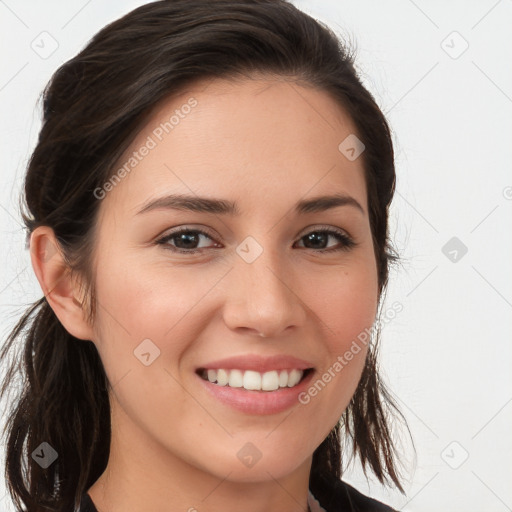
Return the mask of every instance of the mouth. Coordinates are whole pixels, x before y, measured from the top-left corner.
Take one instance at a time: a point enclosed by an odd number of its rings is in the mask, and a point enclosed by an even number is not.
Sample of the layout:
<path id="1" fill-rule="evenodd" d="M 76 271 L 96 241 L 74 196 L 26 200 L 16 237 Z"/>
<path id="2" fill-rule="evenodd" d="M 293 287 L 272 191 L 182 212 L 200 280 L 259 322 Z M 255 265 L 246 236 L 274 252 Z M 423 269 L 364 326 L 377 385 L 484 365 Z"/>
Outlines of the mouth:
<path id="1" fill-rule="evenodd" d="M 210 383 L 220 387 L 233 388 L 239 388 L 249 391 L 263 392 L 266 393 L 275 391 L 286 388 L 294 388 L 302 383 L 314 370 L 314 368 L 301 369 L 295 368 L 286 368 L 264 372 L 264 373 L 252 370 L 230 369 L 214 369 L 198 368 L 195 373 L 202 379 Z"/>

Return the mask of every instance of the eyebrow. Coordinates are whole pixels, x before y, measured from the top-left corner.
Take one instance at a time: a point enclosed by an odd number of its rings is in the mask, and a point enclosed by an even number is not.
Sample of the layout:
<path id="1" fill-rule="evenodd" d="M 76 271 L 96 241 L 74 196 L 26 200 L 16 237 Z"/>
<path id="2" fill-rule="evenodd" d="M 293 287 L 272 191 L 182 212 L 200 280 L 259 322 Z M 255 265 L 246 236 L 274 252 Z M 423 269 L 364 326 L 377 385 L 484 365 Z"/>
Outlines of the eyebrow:
<path id="1" fill-rule="evenodd" d="M 236 203 L 228 200 L 187 195 L 177 194 L 173 194 L 152 200 L 143 206 L 137 213 L 137 215 L 157 209 L 172 209 L 186 211 L 239 216 L 240 211 Z M 332 195 L 324 195 L 298 201 L 295 206 L 295 214 L 305 214 L 326 211 L 335 208 L 345 206 L 350 206 L 358 209 L 361 213 L 365 214 L 364 209 L 356 199 L 348 195 L 342 194 L 336 194 Z"/>

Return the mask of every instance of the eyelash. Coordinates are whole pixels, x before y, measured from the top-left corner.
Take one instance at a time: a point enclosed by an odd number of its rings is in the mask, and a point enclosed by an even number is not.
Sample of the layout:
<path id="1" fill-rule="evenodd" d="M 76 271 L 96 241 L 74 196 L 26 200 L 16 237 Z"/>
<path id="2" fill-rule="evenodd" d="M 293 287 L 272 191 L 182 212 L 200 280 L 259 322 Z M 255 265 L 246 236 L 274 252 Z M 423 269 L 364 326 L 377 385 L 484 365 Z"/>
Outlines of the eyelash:
<path id="1" fill-rule="evenodd" d="M 301 240 L 312 233 L 331 235 L 336 238 L 341 242 L 342 246 L 326 249 L 308 249 L 314 252 L 327 253 L 342 251 L 347 251 L 358 245 L 353 239 L 341 231 L 330 228 L 320 228 L 311 231 L 302 236 L 299 240 Z M 181 249 L 171 246 L 168 242 L 174 238 L 184 233 L 196 233 L 207 237 L 213 240 L 213 238 L 206 232 L 202 230 L 185 228 L 174 232 L 172 232 L 159 239 L 155 243 L 158 245 L 163 245 L 165 249 L 176 253 L 187 254 L 195 254 L 203 251 L 205 249 Z"/>

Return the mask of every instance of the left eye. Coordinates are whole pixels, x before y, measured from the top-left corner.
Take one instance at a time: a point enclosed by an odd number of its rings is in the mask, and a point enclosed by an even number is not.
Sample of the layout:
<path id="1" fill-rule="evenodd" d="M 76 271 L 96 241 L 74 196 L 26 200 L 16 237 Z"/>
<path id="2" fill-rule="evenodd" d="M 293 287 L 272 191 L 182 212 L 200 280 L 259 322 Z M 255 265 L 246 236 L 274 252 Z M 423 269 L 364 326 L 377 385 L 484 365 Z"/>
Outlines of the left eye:
<path id="1" fill-rule="evenodd" d="M 329 248 L 321 248 L 314 252 L 330 252 L 344 250 L 348 250 L 355 246 L 356 244 L 353 239 L 343 232 L 337 230 L 327 229 L 321 229 L 319 230 L 315 230 L 303 236 L 300 240 L 306 239 L 310 243 L 316 244 L 318 243 L 322 244 L 327 241 L 329 237 L 333 237 L 339 241 L 339 245 Z"/>
<path id="2" fill-rule="evenodd" d="M 349 250 L 357 244 L 348 235 L 341 231 L 330 229 L 317 229 L 301 237 L 300 241 L 304 240 L 308 244 L 312 244 L 314 247 L 305 247 L 308 249 L 317 249 L 313 252 L 328 252 L 344 250 Z M 206 247 L 197 248 L 196 246 L 199 242 L 200 238 L 203 237 L 213 240 L 211 236 L 202 230 L 183 229 L 166 235 L 155 242 L 174 252 L 191 254 L 199 252 Z M 329 237 L 335 238 L 339 242 L 338 246 L 328 248 L 322 247 L 319 248 L 318 245 L 323 245 L 328 242 Z M 215 247 L 221 246 L 215 242 Z M 173 240 L 174 244 L 169 243 Z"/>

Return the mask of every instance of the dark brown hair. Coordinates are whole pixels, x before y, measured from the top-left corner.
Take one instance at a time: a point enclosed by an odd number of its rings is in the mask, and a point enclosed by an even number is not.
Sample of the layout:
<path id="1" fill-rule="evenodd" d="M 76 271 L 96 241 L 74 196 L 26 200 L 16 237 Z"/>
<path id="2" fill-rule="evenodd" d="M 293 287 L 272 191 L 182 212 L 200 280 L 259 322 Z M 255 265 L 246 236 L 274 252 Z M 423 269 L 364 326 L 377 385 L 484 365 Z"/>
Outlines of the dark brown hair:
<path id="1" fill-rule="evenodd" d="M 91 260 L 99 202 L 93 192 L 112 176 L 117 162 L 159 102 L 202 79 L 247 77 L 260 73 L 285 78 L 328 93 L 351 117 L 366 148 L 362 156 L 368 194 L 369 213 L 378 271 L 380 298 L 386 286 L 390 264 L 396 258 L 388 238 L 388 211 L 395 189 L 394 155 L 389 126 L 374 99 L 362 84 L 354 68 L 354 57 L 331 30 L 284 0 L 173 0 L 148 3 L 103 28 L 79 54 L 61 66 L 53 75 L 43 94 L 43 124 L 27 169 L 21 214 L 29 237 L 36 227 L 44 225 L 52 227 L 69 268 L 86 278 L 89 320 L 94 320 L 95 299 Z M 2 397 L 18 376 L 22 385 L 7 420 L 6 478 L 10 494 L 20 511 L 72 510 L 105 469 L 109 457 L 110 437 L 109 383 L 94 343 L 77 339 L 66 331 L 43 296 L 26 311 L 10 334 L 0 356 L 4 360 L 18 338 L 23 339 L 23 355 L 13 358 L 0 391 Z M 402 493 L 390 421 L 393 414 L 406 422 L 380 378 L 377 366 L 378 335 L 371 343 L 359 385 L 339 423 L 314 452 L 310 482 L 319 477 L 329 480 L 342 478 L 342 440 L 350 441 L 353 453 L 360 457 L 365 474 L 368 466 L 382 484 L 394 483 Z M 30 455 L 44 440 L 58 452 L 58 459 L 44 470 Z"/>

